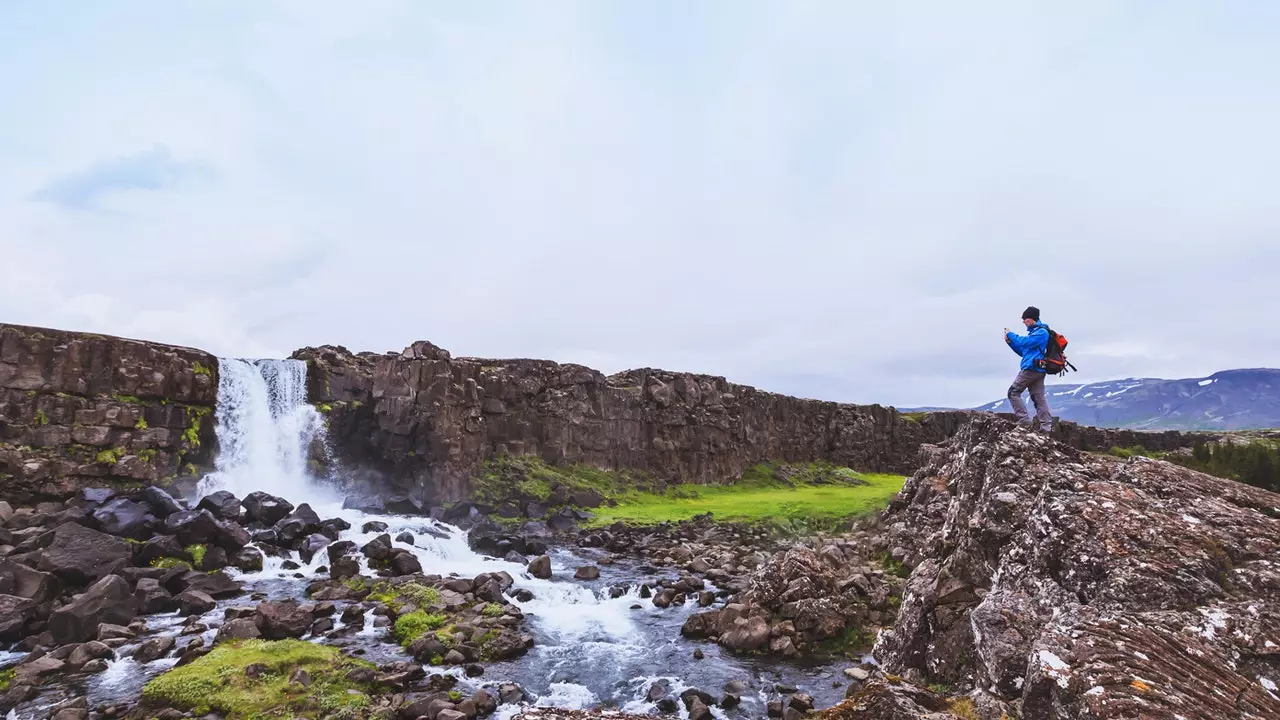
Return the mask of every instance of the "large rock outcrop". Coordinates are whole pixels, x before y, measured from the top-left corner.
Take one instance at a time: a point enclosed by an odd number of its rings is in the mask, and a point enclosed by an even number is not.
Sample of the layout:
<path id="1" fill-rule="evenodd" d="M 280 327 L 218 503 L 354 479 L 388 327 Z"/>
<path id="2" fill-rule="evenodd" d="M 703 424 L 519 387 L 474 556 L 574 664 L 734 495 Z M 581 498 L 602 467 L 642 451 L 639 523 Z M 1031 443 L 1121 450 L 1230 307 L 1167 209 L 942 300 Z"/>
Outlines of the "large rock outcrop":
<path id="1" fill-rule="evenodd" d="M 401 353 L 353 354 L 340 347 L 305 348 L 293 356 L 308 362 L 309 396 L 329 414 L 332 445 L 349 466 L 375 469 L 379 481 L 391 481 L 428 503 L 467 498 L 469 480 L 486 460 L 501 455 L 535 455 L 552 464 L 582 463 L 602 468 L 640 471 L 670 482 L 721 483 L 736 477 L 756 462 L 778 460 L 793 462 L 825 461 L 869 471 L 912 473 L 918 465 L 919 446 L 944 440 L 959 430 L 973 413 L 961 412 L 902 415 L 892 408 L 817 401 L 764 392 L 717 377 L 643 369 L 608 376 L 582 366 L 527 359 L 504 360 L 457 358 L 428 342 L 417 342 Z M 1104 448 L 1142 444 L 1151 449 L 1167 450 L 1190 445 L 1189 435 L 1125 433 L 1064 425 L 1057 430 L 1060 440 L 1078 447 Z"/>
<path id="2" fill-rule="evenodd" d="M 913 567 L 895 626 L 881 635 L 875 652 L 888 671 L 918 681 L 969 689 L 982 718 L 1148 718 L 1152 720 L 1280 717 L 1280 508 L 1280 496 L 1250 486 L 1201 474 L 1161 461 L 1093 456 L 1014 427 L 994 417 L 977 417 L 945 446 L 926 448 L 926 465 L 912 477 L 884 516 L 893 554 Z"/>
<path id="3" fill-rule="evenodd" d="M 215 442 L 212 413 L 217 389 L 217 361 L 213 356 L 197 350 L 99 335 L 0 324 L 0 497 L 21 501 L 64 497 L 83 487 L 163 483 L 185 475 L 194 476 L 210 464 Z"/>

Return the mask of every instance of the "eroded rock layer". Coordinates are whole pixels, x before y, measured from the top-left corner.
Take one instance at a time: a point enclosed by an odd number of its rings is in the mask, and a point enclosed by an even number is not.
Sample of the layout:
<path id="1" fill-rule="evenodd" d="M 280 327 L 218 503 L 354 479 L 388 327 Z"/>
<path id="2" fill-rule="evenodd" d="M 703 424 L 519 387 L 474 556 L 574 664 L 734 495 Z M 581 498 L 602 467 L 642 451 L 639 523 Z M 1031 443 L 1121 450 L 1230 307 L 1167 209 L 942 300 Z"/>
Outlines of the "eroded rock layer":
<path id="1" fill-rule="evenodd" d="M 928 449 L 926 465 L 911 478 L 884 518 L 894 556 L 913 567 L 894 628 L 882 635 L 875 651 L 888 670 L 918 681 L 972 689 L 982 717 L 1085 718 L 1215 719 L 1280 717 L 1280 554 L 1280 496 L 1250 486 L 1201 474 L 1161 461 L 1093 456 L 1018 429 L 996 418 L 979 417 L 944 446 Z"/>

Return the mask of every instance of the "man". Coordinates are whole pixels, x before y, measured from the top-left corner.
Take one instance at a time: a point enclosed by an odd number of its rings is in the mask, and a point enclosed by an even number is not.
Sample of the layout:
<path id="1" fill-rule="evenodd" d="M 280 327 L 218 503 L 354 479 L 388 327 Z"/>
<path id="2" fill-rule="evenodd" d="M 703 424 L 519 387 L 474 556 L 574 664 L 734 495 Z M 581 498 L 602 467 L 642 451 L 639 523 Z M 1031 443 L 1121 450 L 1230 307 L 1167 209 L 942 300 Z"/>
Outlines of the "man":
<path id="1" fill-rule="evenodd" d="M 1021 397 L 1022 393 L 1029 390 L 1036 412 L 1036 419 L 1039 431 L 1047 434 L 1051 432 L 1053 421 L 1045 393 L 1046 374 L 1039 361 L 1043 360 L 1049 338 L 1048 326 L 1040 322 L 1040 311 L 1034 306 L 1026 308 L 1022 316 L 1022 321 L 1027 330 L 1027 336 L 1016 335 L 1005 328 L 1004 339 L 1011 349 L 1022 358 L 1019 372 L 1007 393 L 1018 425 L 1035 427 L 1036 423 L 1030 422 L 1027 409 Z"/>

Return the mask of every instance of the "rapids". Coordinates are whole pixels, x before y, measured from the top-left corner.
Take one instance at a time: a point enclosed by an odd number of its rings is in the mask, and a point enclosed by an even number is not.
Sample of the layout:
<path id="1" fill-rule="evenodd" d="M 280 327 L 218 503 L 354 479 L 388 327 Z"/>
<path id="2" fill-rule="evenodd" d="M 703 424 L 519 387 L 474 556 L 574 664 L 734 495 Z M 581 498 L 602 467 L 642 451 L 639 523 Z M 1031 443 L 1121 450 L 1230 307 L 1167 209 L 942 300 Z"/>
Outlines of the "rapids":
<path id="1" fill-rule="evenodd" d="M 215 469 L 198 484 L 198 496 L 226 489 L 241 498 L 259 489 L 297 504 L 308 502 L 321 518 L 342 517 L 353 526 L 340 537 L 361 546 L 382 533 L 412 532 L 416 544 L 395 543 L 414 552 L 427 574 L 470 576 L 506 570 L 534 599 L 516 603 L 525 614 L 536 645 L 519 660 L 486 664 L 483 677 L 467 679 L 460 668 L 426 670 L 454 675 L 463 691 L 514 681 L 524 689 L 532 705 L 586 709 L 604 706 L 636 713 L 656 713 L 656 706 L 645 698 L 651 684 L 665 679 L 674 694 L 695 686 L 719 699 L 727 682 L 740 681 L 746 688 L 739 709 L 711 708 L 716 717 L 763 717 L 778 685 L 795 687 L 813 696 L 821 708 L 839 702 L 846 683 L 837 666 L 787 664 L 722 654 L 719 645 L 686 641 L 678 632 L 686 617 L 697 610 L 695 602 L 662 610 L 639 598 L 638 585 L 645 577 L 629 563 L 601 565 L 601 578 L 587 583 L 573 579 L 576 567 L 595 562 L 587 550 L 552 548 L 553 577 L 548 581 L 532 577 L 524 566 L 472 552 L 463 529 L 424 517 L 370 514 L 343 508 L 343 497 L 334 486 L 310 475 L 307 460 L 314 447 L 326 445 L 324 416 L 306 402 L 306 365 L 302 361 L 221 359 L 215 422 L 219 448 Z M 16 720 L 38 719 L 55 701 L 84 694 L 90 705 L 135 700 L 147 680 L 173 666 L 177 658 L 166 658 L 143 665 L 128 657 L 141 640 L 180 633 L 186 621 L 177 612 L 145 617 L 150 633 L 121 648 L 105 672 L 65 683 L 65 694 L 49 693 L 11 715 Z M 305 597 L 306 582 L 324 576 L 315 570 L 328 562 L 323 552 L 298 570 L 285 570 L 282 559 L 266 555 L 263 571 L 248 574 L 228 567 L 249 593 L 262 593 L 272 600 Z M 376 663 L 409 659 L 384 628 L 375 628 L 370 614 L 362 632 L 336 640 L 307 638 L 340 646 Z M 207 627 L 199 636 L 211 644 L 226 608 L 253 604 L 246 596 L 222 601 L 201 619 Z M 390 525 L 387 531 L 364 533 L 363 524 L 374 519 Z M 519 711 L 519 705 L 499 706 L 498 719 L 505 720 Z M 627 594 L 611 600 L 608 588 L 622 584 L 632 587 Z M 702 649 L 706 659 L 694 660 L 694 649 Z M 178 637 L 179 647 L 191 638 Z"/>

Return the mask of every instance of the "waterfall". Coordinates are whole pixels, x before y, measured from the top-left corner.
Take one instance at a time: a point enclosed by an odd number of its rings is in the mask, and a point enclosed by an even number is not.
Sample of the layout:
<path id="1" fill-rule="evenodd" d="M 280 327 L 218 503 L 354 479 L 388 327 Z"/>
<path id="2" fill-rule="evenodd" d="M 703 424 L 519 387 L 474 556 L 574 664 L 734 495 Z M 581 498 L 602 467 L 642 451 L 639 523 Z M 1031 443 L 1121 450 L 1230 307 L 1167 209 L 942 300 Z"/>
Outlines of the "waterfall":
<path id="1" fill-rule="evenodd" d="M 220 358 L 216 417 L 216 431 L 220 447 L 213 472 L 201 481 L 197 491 L 200 497 L 218 490 L 227 490 L 242 498 L 249 493 L 260 490 L 298 502 L 315 497 L 319 489 L 308 473 L 307 460 L 312 441 L 323 438 L 324 428 L 323 418 L 306 400 L 306 363 L 295 360 L 251 360 Z"/>

